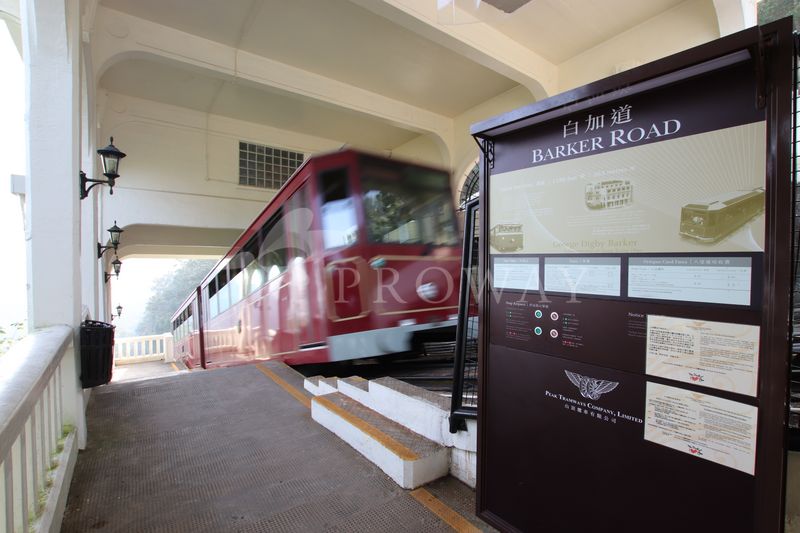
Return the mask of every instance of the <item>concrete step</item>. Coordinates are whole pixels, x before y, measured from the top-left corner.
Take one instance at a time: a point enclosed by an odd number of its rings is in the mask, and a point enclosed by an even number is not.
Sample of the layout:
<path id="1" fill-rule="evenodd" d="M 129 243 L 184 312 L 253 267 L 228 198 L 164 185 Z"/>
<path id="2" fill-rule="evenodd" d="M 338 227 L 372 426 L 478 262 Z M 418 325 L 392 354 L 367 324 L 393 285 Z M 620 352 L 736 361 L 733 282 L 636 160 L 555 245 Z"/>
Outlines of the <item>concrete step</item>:
<path id="1" fill-rule="evenodd" d="M 449 400 L 435 393 L 389 377 L 384 377 L 369 381 L 369 396 L 367 405 L 381 414 L 406 427 L 451 450 L 450 473 L 471 487 L 476 487 L 477 455 L 477 424 L 475 420 L 467 420 L 467 431 L 460 431 L 456 433 L 449 433 Z"/>
<path id="2" fill-rule="evenodd" d="M 306 377 L 303 381 L 303 385 L 304 389 L 311 393 L 315 395 L 319 395 L 319 380 L 324 379 L 323 376 L 312 376 L 310 377 Z"/>
<path id="3" fill-rule="evenodd" d="M 304 388 L 316 396 L 317 395 L 327 394 L 338 391 L 338 383 L 337 385 L 338 378 L 334 377 L 313 376 L 304 379 L 303 384 Z"/>
<path id="4" fill-rule="evenodd" d="M 340 392 L 350 397 L 366 406 L 370 407 L 369 394 L 369 381 L 363 378 L 356 376 L 352 377 L 344 378 L 338 380 L 338 388 Z"/>
<path id="5" fill-rule="evenodd" d="M 389 419 L 341 392 L 331 393 L 312 398 L 312 418 L 341 438 L 380 468 L 403 488 L 412 489 L 448 474 L 450 450 L 430 440 Z"/>

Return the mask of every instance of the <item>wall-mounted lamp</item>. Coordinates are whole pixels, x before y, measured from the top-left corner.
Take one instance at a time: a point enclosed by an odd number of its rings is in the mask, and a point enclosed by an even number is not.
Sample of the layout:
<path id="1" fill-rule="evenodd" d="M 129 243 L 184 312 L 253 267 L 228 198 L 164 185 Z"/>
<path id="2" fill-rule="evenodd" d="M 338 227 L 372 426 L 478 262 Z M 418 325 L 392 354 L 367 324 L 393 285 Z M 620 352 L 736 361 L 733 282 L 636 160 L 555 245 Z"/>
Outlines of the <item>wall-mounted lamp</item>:
<path id="1" fill-rule="evenodd" d="M 115 258 L 115 260 L 111 262 L 111 264 L 113 268 L 114 275 L 118 278 L 120 271 L 122 263 L 118 258 Z M 105 273 L 105 282 L 107 283 L 111 277 L 113 275 L 109 273 Z"/>
<path id="2" fill-rule="evenodd" d="M 111 249 L 116 251 L 119 245 L 121 233 L 124 231 L 116 225 L 116 221 L 114 221 L 114 225 L 107 230 L 110 234 L 110 239 L 111 245 L 107 246 L 103 246 L 99 243 L 97 243 L 97 254 L 99 260 L 104 252 Z"/>
<path id="3" fill-rule="evenodd" d="M 116 315 L 112 314 L 110 318 L 111 318 L 112 322 L 115 318 L 119 318 L 121 315 L 122 309 L 123 309 L 121 305 L 118 305 L 116 308 L 117 313 Z"/>
<path id="4" fill-rule="evenodd" d="M 110 194 L 113 194 L 113 188 L 115 184 L 115 179 L 119 177 L 118 171 L 120 159 L 126 157 L 126 154 L 118 150 L 113 143 L 113 137 L 111 137 L 109 145 L 104 148 L 98 149 L 97 152 L 101 157 L 103 168 L 103 173 L 107 180 L 99 180 L 88 178 L 83 171 L 79 171 L 80 187 L 80 198 L 81 200 L 87 197 L 90 190 L 97 185 L 102 184 L 106 184 L 110 186 Z M 92 184 L 87 188 L 87 182 Z"/>

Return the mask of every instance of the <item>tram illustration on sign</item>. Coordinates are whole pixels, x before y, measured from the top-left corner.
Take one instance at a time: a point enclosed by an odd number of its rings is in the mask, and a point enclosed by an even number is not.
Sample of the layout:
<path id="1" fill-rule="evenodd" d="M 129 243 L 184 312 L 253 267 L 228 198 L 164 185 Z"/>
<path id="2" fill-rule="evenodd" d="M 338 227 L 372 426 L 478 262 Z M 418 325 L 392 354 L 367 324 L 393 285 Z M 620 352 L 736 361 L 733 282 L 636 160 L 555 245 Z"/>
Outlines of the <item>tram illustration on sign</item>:
<path id="1" fill-rule="evenodd" d="M 523 228 L 522 224 L 499 224 L 490 229 L 490 243 L 493 248 L 500 252 L 513 252 L 523 249 Z"/>
<path id="2" fill-rule="evenodd" d="M 598 209 L 617 208 L 626 206 L 633 202 L 633 187 L 629 180 L 608 180 L 600 182 L 587 184 L 585 190 L 585 205 L 591 209 Z"/>
<path id="3" fill-rule="evenodd" d="M 742 190 L 725 193 L 706 200 L 687 204 L 682 207 L 679 233 L 683 236 L 705 243 L 714 243 L 738 229 L 746 223 L 764 212 L 765 206 L 765 191 L 762 186 L 751 190 Z"/>

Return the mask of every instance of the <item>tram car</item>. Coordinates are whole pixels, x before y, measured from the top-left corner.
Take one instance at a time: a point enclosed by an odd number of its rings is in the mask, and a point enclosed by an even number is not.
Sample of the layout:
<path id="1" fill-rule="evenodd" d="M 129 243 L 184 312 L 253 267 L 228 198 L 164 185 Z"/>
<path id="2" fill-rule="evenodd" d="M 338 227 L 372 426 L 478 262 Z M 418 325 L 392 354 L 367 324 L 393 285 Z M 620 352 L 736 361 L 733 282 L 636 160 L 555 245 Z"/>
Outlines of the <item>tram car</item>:
<path id="1" fill-rule="evenodd" d="M 500 252 L 513 252 L 523 249 L 523 235 L 522 224 L 499 224 L 490 229 L 490 243 L 493 248 Z"/>
<path id="2" fill-rule="evenodd" d="M 177 355 L 190 367 L 208 368 L 271 359 L 297 365 L 376 357 L 415 349 L 427 340 L 453 339 L 457 320 L 460 267 L 460 246 L 449 176 L 446 171 L 349 150 L 309 158 L 303 163 L 172 317 Z"/>
<path id="3" fill-rule="evenodd" d="M 173 352 L 175 357 L 183 361 L 188 367 L 193 368 L 200 364 L 201 347 L 200 346 L 201 338 L 199 334 L 199 310 L 198 306 L 197 289 L 190 294 L 190 295 L 180 306 L 180 311 L 175 313 L 171 320 L 173 339 Z"/>
<path id="4" fill-rule="evenodd" d="M 593 209 L 598 209 L 617 208 L 626 206 L 632 203 L 633 199 L 633 187 L 629 180 L 608 180 L 600 182 L 587 184 L 585 190 L 585 203 L 588 208 Z"/>
<path id="5" fill-rule="evenodd" d="M 732 233 L 747 222 L 762 213 L 765 208 L 765 191 L 762 186 L 754 189 L 729 192 L 701 202 L 687 204 L 682 207 L 679 232 L 682 236 L 706 243 L 713 243 Z"/>

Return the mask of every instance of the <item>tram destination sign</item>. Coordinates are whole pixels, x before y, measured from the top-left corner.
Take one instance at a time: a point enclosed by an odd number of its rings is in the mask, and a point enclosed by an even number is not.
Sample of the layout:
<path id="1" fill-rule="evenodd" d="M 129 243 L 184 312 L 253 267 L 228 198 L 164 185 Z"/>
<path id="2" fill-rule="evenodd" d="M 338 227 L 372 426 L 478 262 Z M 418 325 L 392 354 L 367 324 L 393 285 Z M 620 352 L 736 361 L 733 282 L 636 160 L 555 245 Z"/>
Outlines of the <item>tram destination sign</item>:
<path id="1" fill-rule="evenodd" d="M 791 23 L 783 21 L 737 34 L 472 126 L 472 132 L 483 149 L 481 182 L 481 261 L 484 284 L 480 307 L 482 330 L 479 428 L 478 511 L 484 519 L 504 531 L 570 532 L 586 529 L 611 531 L 768 533 L 781 531 L 785 471 L 786 319 L 788 315 L 791 193 L 788 124 L 791 111 Z"/>

